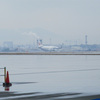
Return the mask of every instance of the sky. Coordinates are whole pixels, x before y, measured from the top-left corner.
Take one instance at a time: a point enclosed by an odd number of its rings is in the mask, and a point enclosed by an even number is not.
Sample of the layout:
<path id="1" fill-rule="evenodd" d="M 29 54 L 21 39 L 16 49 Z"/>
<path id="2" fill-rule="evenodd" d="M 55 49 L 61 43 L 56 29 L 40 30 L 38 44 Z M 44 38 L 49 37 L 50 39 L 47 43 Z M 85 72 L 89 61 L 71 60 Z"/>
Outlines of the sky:
<path id="1" fill-rule="evenodd" d="M 37 39 L 34 39 L 38 37 L 43 39 L 44 43 L 49 43 L 51 40 L 52 42 L 53 43 L 60 43 L 64 42 L 65 43 L 77 41 L 79 43 L 85 43 L 85 35 L 89 36 L 88 37 L 88 44 L 100 44 L 100 0 L 0 0 L 0 43 L 2 43 L 4 41 L 12 41 L 15 43 L 23 44 L 27 44 L 27 43 L 31 44 Z"/>

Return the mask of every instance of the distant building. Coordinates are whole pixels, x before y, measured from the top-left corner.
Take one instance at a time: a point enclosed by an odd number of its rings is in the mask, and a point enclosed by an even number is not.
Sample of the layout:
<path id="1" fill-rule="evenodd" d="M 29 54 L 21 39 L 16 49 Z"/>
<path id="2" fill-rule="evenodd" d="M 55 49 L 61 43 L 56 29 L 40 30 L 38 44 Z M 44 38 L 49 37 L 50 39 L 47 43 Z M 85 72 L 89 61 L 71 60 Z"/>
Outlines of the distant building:
<path id="1" fill-rule="evenodd" d="M 13 48 L 13 42 L 11 41 L 7 41 L 3 43 L 3 47 L 11 49 Z"/>

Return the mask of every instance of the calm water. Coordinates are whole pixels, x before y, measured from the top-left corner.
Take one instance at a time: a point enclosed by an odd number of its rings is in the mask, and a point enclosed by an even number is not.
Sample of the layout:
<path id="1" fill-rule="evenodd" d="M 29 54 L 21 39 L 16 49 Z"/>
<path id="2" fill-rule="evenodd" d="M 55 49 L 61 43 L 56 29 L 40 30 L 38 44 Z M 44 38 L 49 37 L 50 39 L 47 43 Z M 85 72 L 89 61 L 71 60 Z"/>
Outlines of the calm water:
<path id="1" fill-rule="evenodd" d="M 10 91 L 25 92 L 37 92 L 50 93 L 69 92 L 79 93 L 94 94 L 99 94 L 100 92 L 100 56 L 86 56 L 80 55 L 76 56 L 70 55 L 56 55 L 58 56 L 52 55 L 29 55 L 25 56 L 21 55 L 10 55 L 12 56 L 6 55 L 8 56 L 0 56 L 0 64 L 1 68 L 4 67 L 6 67 L 10 74 L 10 81 L 14 84 L 12 85 L 14 86 L 10 87 Z M 2 86 L 2 83 L 4 80 L 2 75 L 0 78 L 0 83 Z M 0 91 L 4 91 L 4 89 L 1 85 L 0 87 Z M 0 73 L 3 74 L 3 70 L 0 70 Z M 31 82 L 37 82 L 35 83 L 30 83 Z M 29 83 L 25 83 L 28 82 L 30 82 Z"/>

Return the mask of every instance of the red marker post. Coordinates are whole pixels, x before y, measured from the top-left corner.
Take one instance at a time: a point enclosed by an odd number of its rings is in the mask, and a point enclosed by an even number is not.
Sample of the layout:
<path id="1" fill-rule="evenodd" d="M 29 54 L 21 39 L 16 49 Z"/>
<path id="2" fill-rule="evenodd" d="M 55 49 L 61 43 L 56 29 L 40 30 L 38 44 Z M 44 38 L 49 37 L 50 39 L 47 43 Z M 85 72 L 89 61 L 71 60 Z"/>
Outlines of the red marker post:
<path id="1" fill-rule="evenodd" d="M 10 83 L 9 76 L 9 72 L 7 70 L 7 76 L 6 73 L 6 67 L 4 70 L 4 80 L 3 87 L 9 87 L 13 85 Z"/>

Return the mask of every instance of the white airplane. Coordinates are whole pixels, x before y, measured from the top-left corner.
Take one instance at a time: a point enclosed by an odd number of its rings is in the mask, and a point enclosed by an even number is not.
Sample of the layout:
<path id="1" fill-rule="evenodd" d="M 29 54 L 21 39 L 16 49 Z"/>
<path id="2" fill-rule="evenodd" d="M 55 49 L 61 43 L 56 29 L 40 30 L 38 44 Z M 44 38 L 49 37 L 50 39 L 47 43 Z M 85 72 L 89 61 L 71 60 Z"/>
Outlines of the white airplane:
<path id="1" fill-rule="evenodd" d="M 38 48 L 42 49 L 40 50 L 49 51 L 55 51 L 62 48 L 63 47 L 53 46 L 46 46 L 42 45 L 39 41 L 38 46 Z"/>

